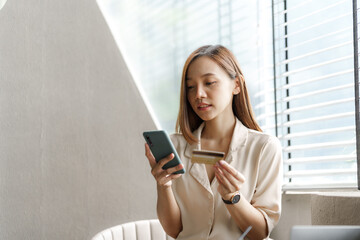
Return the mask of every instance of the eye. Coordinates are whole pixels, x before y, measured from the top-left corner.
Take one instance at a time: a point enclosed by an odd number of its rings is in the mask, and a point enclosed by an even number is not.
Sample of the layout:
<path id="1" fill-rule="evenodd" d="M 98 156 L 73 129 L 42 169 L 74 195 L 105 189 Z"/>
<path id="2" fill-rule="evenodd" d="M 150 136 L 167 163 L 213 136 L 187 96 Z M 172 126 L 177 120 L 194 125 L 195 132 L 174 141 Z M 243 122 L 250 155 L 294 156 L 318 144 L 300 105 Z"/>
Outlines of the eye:
<path id="1" fill-rule="evenodd" d="M 189 90 L 193 89 L 195 87 L 191 86 L 187 86 L 186 88 Z"/>
<path id="2" fill-rule="evenodd" d="M 210 81 L 212 82 L 207 82 L 206 85 L 211 86 L 209 85 L 213 85 L 217 82 L 215 81 Z"/>

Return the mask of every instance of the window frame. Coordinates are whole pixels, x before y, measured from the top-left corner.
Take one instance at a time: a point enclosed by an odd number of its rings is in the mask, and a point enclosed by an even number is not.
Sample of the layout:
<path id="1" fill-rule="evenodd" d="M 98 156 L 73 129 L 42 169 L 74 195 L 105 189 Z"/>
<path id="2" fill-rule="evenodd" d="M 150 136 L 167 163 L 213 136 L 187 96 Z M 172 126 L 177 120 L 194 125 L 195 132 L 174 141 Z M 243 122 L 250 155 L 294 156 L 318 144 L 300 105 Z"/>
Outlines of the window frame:
<path id="1" fill-rule="evenodd" d="M 357 0 L 352 0 L 353 12 L 353 34 L 354 56 L 354 79 L 355 83 L 354 87 L 355 95 L 355 112 L 356 134 L 356 142 L 357 164 L 357 178 L 358 190 L 360 190 L 360 118 L 359 114 L 360 114 L 359 110 L 360 106 L 359 101 L 359 63 L 358 59 L 359 53 L 358 43 L 359 39 L 358 30 L 358 19 L 357 15 L 358 11 L 357 4 Z"/>

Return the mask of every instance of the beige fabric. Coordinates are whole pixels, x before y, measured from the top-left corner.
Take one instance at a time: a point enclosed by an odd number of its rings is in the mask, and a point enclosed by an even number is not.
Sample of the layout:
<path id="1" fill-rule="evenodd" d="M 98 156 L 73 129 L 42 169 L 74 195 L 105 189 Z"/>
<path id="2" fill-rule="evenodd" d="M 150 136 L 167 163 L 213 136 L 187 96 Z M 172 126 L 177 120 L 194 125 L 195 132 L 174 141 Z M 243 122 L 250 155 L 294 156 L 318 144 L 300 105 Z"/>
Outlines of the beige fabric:
<path id="1" fill-rule="evenodd" d="M 109 228 L 102 231 L 92 238 L 92 240 L 172 240 L 174 239 L 166 235 L 160 223 L 156 218 L 152 220 L 144 220 L 133 222 L 127 223 Z"/>
<path id="2" fill-rule="evenodd" d="M 193 149 L 200 149 L 200 144 L 189 145 L 181 134 L 172 134 L 171 138 L 184 165 L 186 172 L 182 177 L 174 180 L 172 186 L 175 197 L 180 208 L 183 228 L 177 239 L 184 240 L 217 239 L 238 239 L 242 232 L 240 230 L 232 219 L 223 202 L 220 195 L 217 191 L 218 184 L 215 177 L 210 185 L 204 164 L 192 164 L 190 158 Z M 281 209 L 282 162 L 282 155 L 281 146 L 277 138 L 247 128 L 237 119 L 228 154 L 225 160 L 239 171 L 245 176 L 246 181 L 241 190 L 242 196 L 263 214 L 267 222 L 268 228 L 270 233 L 274 226 L 279 220 Z M 193 133 L 200 139 L 201 133 L 204 123 Z"/>

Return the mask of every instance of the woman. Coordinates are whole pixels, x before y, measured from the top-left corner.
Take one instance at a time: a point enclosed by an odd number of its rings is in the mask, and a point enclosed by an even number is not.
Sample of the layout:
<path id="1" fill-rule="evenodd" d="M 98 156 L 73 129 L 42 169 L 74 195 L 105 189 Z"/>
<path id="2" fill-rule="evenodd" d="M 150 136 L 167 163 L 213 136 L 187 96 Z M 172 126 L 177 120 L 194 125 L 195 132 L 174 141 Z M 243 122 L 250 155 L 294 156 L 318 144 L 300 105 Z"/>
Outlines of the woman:
<path id="1" fill-rule="evenodd" d="M 246 237 L 250 239 L 261 239 L 268 238 L 271 231 L 279 220 L 280 214 L 282 175 L 282 159 L 281 146 L 276 138 L 263 133 L 255 120 L 250 103 L 243 75 L 233 54 L 222 45 L 200 47 L 189 56 L 184 66 L 181 85 L 180 108 L 176 125 L 177 134 L 170 136 L 183 164 L 163 171 L 162 167 L 173 158 L 172 154 L 156 163 L 147 144 L 145 146 L 146 155 L 150 163 L 153 175 L 157 183 L 157 211 L 159 220 L 167 234 L 178 239 L 237 239 L 249 226 L 253 227 Z M 214 165 L 199 164 L 190 162 L 193 149 L 220 151 L 225 153 L 225 158 Z M 171 174 L 184 167 L 186 171 L 185 175 Z"/>

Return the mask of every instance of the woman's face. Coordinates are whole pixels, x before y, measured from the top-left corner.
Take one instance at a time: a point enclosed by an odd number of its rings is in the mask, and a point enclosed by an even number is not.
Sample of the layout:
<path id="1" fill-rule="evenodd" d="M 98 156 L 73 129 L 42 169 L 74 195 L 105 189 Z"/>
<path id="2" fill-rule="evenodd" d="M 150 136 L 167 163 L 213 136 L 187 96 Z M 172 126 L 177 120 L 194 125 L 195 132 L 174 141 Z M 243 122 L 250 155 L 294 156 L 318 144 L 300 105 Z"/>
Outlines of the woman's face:
<path id="1" fill-rule="evenodd" d="M 239 91 L 236 80 L 232 80 L 226 72 L 212 60 L 210 58 L 203 56 L 193 61 L 188 68 L 186 81 L 187 93 L 187 99 L 195 112 L 203 121 L 208 121 L 225 114 L 225 116 L 233 116 L 232 105 L 233 94 L 237 94 Z"/>

